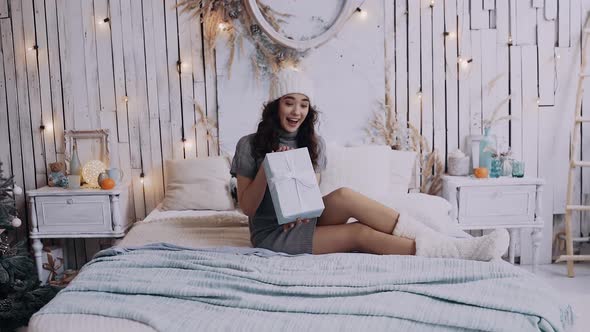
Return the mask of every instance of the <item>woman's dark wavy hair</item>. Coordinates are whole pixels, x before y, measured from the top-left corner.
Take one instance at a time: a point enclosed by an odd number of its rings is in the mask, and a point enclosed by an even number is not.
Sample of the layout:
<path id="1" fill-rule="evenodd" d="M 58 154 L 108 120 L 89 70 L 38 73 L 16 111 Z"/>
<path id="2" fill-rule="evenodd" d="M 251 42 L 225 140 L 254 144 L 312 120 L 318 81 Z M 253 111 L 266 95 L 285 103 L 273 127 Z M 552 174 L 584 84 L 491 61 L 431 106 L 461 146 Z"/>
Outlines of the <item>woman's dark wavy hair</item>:
<path id="1" fill-rule="evenodd" d="M 257 131 L 252 142 L 255 159 L 264 158 L 266 154 L 278 149 L 279 145 L 279 130 L 281 127 L 278 114 L 280 102 L 280 98 L 264 105 L 262 114 L 262 118 L 258 125 Z M 318 138 L 315 132 L 315 126 L 318 120 L 318 112 L 310 103 L 308 114 L 299 128 L 296 139 L 298 147 L 307 147 L 309 151 L 311 161 L 314 167 L 317 167 L 317 162 L 319 153 Z"/>

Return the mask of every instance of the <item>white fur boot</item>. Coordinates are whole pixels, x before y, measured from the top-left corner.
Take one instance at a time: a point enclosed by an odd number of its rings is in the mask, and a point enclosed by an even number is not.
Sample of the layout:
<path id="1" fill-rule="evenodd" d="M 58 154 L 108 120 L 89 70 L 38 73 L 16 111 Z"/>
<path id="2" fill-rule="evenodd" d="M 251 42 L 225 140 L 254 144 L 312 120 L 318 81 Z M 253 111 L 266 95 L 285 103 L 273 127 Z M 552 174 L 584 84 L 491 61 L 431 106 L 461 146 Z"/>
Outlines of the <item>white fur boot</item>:
<path id="1" fill-rule="evenodd" d="M 472 260 L 487 261 L 500 258 L 507 250 L 509 243 L 509 233 L 504 229 L 498 229 L 485 236 L 462 239 L 453 238 L 437 232 L 433 230 L 419 221 L 406 214 L 400 214 L 398 221 L 393 231 L 393 235 L 416 240 L 416 256 L 448 258 L 456 258 Z"/>

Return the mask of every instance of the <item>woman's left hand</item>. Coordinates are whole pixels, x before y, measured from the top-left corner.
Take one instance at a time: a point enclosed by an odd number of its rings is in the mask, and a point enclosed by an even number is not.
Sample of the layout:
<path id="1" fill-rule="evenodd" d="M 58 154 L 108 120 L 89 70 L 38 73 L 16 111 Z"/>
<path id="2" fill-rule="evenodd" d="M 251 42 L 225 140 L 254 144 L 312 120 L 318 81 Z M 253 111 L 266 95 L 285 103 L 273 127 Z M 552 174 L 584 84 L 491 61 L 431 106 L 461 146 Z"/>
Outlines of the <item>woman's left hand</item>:
<path id="1" fill-rule="evenodd" d="M 309 222 L 310 221 L 309 219 L 305 219 L 297 218 L 296 221 L 290 223 L 284 224 L 283 225 L 283 231 L 285 232 L 296 226 L 300 224 L 305 224 Z"/>

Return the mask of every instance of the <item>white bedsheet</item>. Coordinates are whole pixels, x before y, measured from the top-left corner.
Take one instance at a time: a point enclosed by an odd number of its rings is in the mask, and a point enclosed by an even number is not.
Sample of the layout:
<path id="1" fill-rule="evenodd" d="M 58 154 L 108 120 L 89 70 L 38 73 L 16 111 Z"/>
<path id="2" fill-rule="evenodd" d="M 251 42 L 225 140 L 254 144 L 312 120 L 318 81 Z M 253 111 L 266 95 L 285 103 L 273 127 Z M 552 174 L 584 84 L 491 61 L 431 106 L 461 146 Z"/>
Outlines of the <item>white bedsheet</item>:
<path id="1" fill-rule="evenodd" d="M 251 247 L 246 217 L 239 211 L 215 211 L 211 210 L 189 211 L 163 211 L 156 209 L 149 214 L 143 221 L 137 222 L 129 232 L 117 245 L 122 246 L 137 246 L 157 242 L 167 242 L 183 246 L 196 247 L 239 246 Z M 80 331 L 91 332 L 117 331 L 134 332 L 154 332 L 155 330 L 143 324 L 134 321 L 122 319 L 89 315 L 56 314 L 36 316 L 29 322 L 28 332 L 76 332 Z M 217 226 L 197 222 L 207 216 L 212 217 L 218 216 L 227 218 L 219 218 Z M 232 220 L 241 215 L 242 223 L 229 222 L 226 220 Z"/>

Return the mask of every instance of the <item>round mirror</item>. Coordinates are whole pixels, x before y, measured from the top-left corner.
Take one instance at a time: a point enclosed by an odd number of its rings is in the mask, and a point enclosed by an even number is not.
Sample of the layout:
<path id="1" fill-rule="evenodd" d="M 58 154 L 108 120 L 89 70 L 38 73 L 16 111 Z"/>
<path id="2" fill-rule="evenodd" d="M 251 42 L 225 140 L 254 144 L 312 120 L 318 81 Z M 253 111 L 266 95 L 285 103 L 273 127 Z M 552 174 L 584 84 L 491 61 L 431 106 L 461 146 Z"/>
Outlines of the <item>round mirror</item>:
<path id="1" fill-rule="evenodd" d="M 309 14 L 309 8 L 313 8 L 314 4 L 317 6 L 318 1 L 314 0 L 306 1 L 310 3 L 302 7 L 298 1 L 298 8 L 295 8 L 290 1 L 279 1 L 271 10 L 276 13 L 284 13 L 299 17 L 303 15 L 308 16 L 309 24 L 302 25 L 289 23 L 286 18 L 281 17 L 281 31 L 277 31 L 262 12 L 258 4 L 258 0 L 244 0 L 246 8 L 253 19 L 260 27 L 268 37 L 276 43 L 287 47 L 302 51 L 320 46 L 333 37 L 342 27 L 364 0 L 353 0 L 335 1 L 332 9 L 327 2 L 322 4 L 321 11 Z M 299 8 L 305 8 L 305 10 L 299 10 Z"/>

